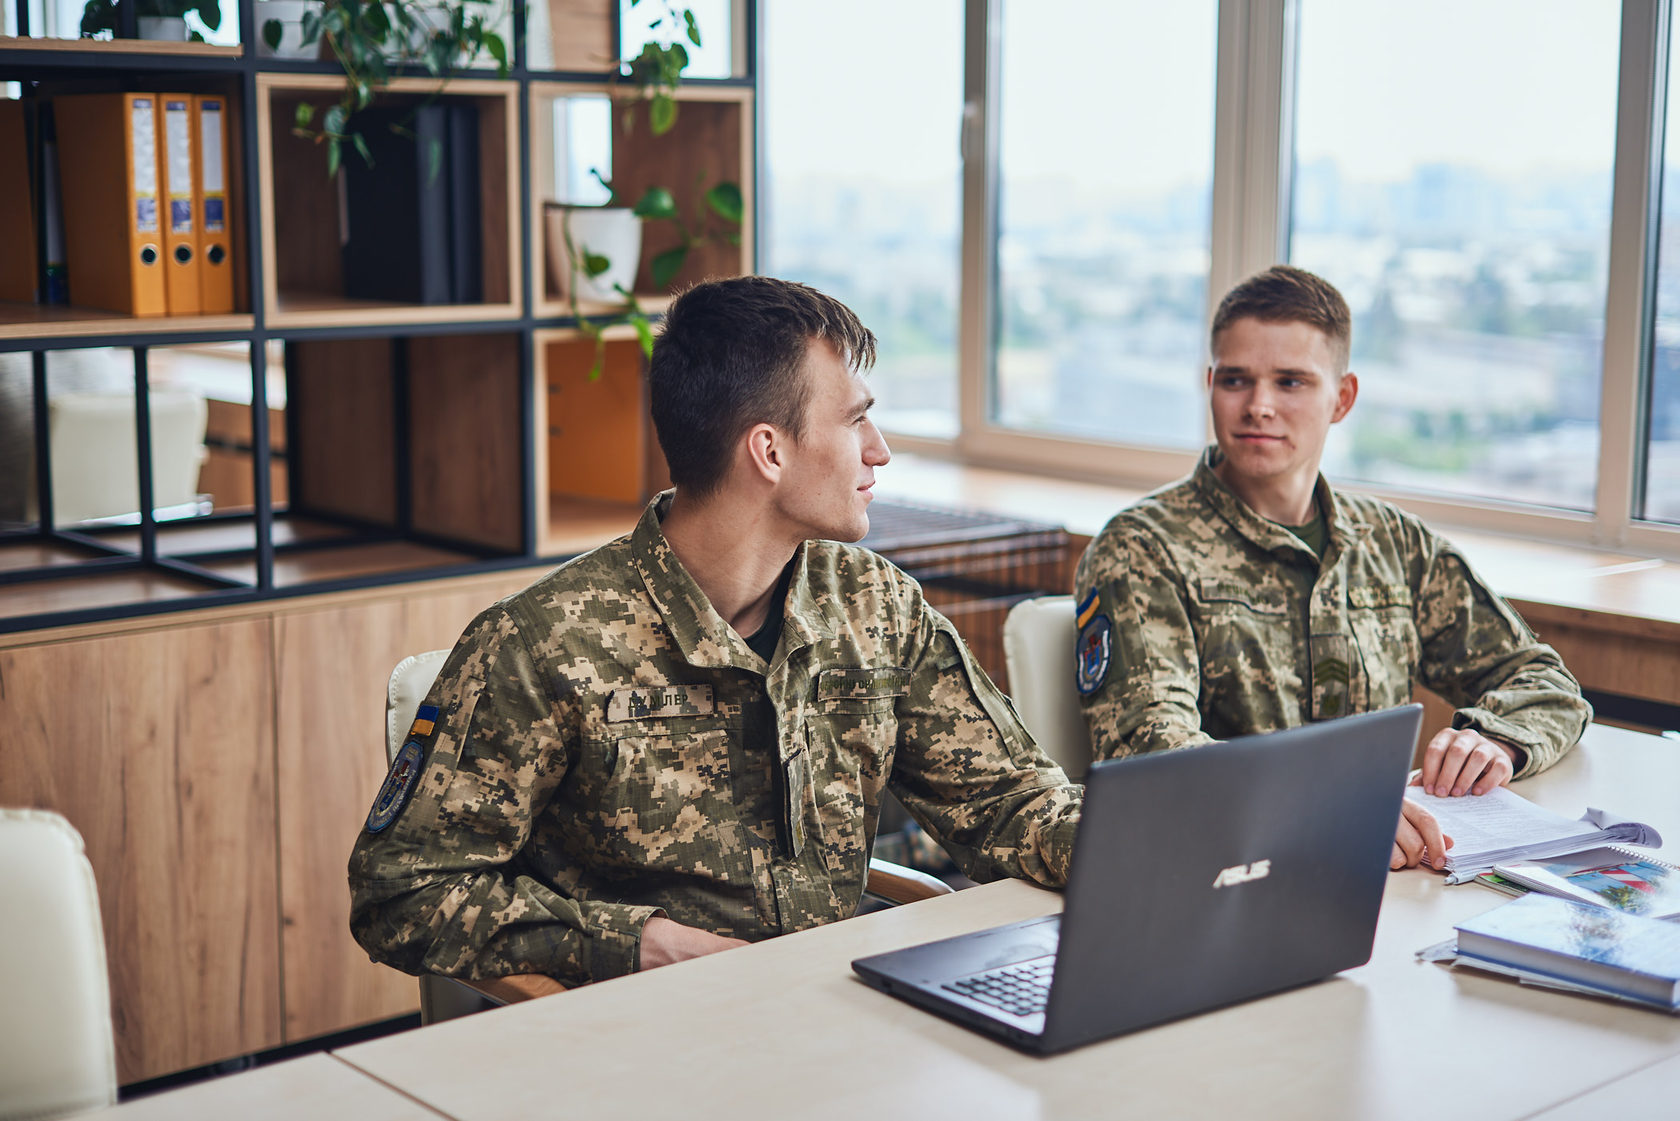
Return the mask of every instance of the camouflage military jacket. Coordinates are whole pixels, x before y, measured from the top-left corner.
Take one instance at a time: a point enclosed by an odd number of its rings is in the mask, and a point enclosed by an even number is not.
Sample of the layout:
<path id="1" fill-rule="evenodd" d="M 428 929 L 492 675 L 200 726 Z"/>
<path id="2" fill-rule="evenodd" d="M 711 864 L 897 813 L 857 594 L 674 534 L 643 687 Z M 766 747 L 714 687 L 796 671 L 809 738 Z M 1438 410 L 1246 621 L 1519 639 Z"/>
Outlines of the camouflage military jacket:
<path id="1" fill-rule="evenodd" d="M 1192 477 L 1149 496 L 1113 518 L 1087 550 L 1077 570 L 1075 591 L 1081 621 L 1076 679 L 1099 758 L 1197 744 L 1407 703 L 1417 681 L 1458 707 L 1452 722 L 1520 747 L 1518 777 L 1549 767 L 1577 741 L 1592 712 L 1562 662 L 1476 574 L 1454 548 L 1396 506 L 1371 498 L 1334 492 L 1320 475 L 1315 496 L 1327 519 L 1328 541 L 1322 562 L 1293 533 L 1253 512 L 1214 474 L 1216 449 L 1209 448 Z"/>
<path id="2" fill-rule="evenodd" d="M 917 583 L 867 549 L 808 541 L 795 557 L 780 645 L 769 666 L 718 615 L 664 540 L 656 502 L 630 535 L 576 559 L 477 616 L 447 659 L 415 730 L 424 753 L 408 799 L 379 831 L 363 830 L 349 862 L 353 933 L 374 958 L 404 970 L 480 978 L 536 971 L 575 985 L 635 970 L 641 928 L 656 913 L 719 934 L 755 940 L 850 916 L 860 902 L 883 789 L 889 789 L 977 880 L 1019 875 L 1055 887 L 1065 880 L 1082 791 L 1042 754 L 946 620 L 926 604 Z"/>

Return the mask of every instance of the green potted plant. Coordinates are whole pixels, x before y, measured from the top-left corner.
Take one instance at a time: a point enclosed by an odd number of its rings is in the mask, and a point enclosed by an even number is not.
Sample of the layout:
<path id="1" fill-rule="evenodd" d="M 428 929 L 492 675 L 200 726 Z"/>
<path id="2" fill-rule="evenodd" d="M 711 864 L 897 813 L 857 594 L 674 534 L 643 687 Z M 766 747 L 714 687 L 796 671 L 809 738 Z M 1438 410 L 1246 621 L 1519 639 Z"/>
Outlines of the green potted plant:
<path id="1" fill-rule="evenodd" d="M 140 39 L 184 41 L 189 38 L 185 16 L 191 11 L 211 31 L 219 29 L 221 18 L 220 0 L 135 0 L 137 32 Z M 117 9 L 114 0 L 88 0 L 81 19 L 80 32 L 82 37 L 92 38 L 104 33 L 117 34 Z M 202 41 L 202 35 L 194 30 L 189 37 L 195 41 Z"/>
<path id="2" fill-rule="evenodd" d="M 666 288 L 681 270 L 690 252 L 718 240 L 739 246 L 745 204 L 739 184 L 727 180 L 707 187 L 699 181 L 699 198 L 689 214 L 684 214 L 668 186 L 650 185 L 629 209 L 644 224 L 644 239 L 668 246 L 649 260 L 650 278 L 656 288 Z M 570 309 L 579 329 L 594 340 L 597 354 L 589 378 L 598 378 L 602 367 L 605 327 L 628 322 L 635 330 L 645 355 L 652 357 L 651 321 L 631 289 L 636 266 L 625 267 L 595 246 L 573 236 L 574 216 L 589 208 L 561 208 L 559 228 L 565 251 L 563 259 L 572 276 L 565 287 Z M 701 46 L 700 30 L 691 10 L 675 6 L 670 0 L 659 0 L 659 9 L 647 22 L 647 40 L 638 56 L 625 64 L 625 73 L 636 92 L 622 101 L 621 127 L 628 132 L 640 126 L 644 107 L 647 127 L 654 137 L 665 135 L 675 127 L 679 115 L 676 94 L 690 59 L 682 40 Z M 616 281 L 610 286 L 624 302 L 623 309 L 606 315 L 586 316 L 579 303 L 580 292 L 586 294 L 608 274 L 629 275 L 630 282 Z M 608 208 L 624 205 L 613 185 L 596 169 L 592 172 L 609 194 Z M 643 1 L 632 0 L 632 10 Z"/>
<path id="3" fill-rule="evenodd" d="M 486 53 L 495 61 L 497 76 L 506 76 L 509 58 L 507 44 L 493 26 L 497 0 L 327 0 L 319 11 L 306 12 L 302 24 L 302 45 L 324 42 L 330 55 L 345 72 L 345 85 L 339 99 L 322 112 L 310 101 L 298 104 L 293 133 L 326 146 L 328 176 L 337 174 L 345 144 L 355 148 L 365 161 L 372 162 L 366 143 L 355 126 L 354 114 L 370 105 L 392 76 L 392 68 L 419 65 L 435 78 L 446 79 L 456 68 L 468 66 Z M 269 50 L 278 49 L 284 29 L 278 20 L 269 20 L 260 31 Z"/>

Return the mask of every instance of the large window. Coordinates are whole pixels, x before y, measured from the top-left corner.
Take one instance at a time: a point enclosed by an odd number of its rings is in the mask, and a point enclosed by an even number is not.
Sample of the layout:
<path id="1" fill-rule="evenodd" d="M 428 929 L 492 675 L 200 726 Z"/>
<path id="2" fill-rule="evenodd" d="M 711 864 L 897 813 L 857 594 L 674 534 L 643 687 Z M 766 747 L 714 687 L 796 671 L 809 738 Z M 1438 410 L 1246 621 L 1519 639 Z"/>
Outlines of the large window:
<path id="1" fill-rule="evenodd" d="M 1391 497 L 1433 521 L 1680 557 L 1680 71 L 1673 0 L 1422 0 L 1402 5 L 1359 0 L 924 0 L 819 8 L 810 0 L 761 0 L 766 133 L 762 269 L 816 283 L 854 304 L 882 336 L 883 362 L 875 380 L 883 429 L 976 465 L 1025 467 L 1152 487 L 1188 472 L 1205 435 L 1205 330 L 1215 299 L 1242 277 L 1288 260 L 1330 278 L 1350 299 L 1360 402 L 1326 447 L 1325 470 L 1339 483 Z"/>
<path id="2" fill-rule="evenodd" d="M 1619 15 L 1616 6 L 1557 0 L 1431 0 L 1399 6 L 1305 0 L 1301 3 L 1291 261 L 1326 276 L 1348 296 L 1355 318 L 1353 366 L 1360 376 L 1361 400 L 1327 451 L 1326 469 L 1341 477 L 1417 489 L 1591 510 L 1597 481 L 1599 409 L 1615 133 Z"/>
<path id="3" fill-rule="evenodd" d="M 1201 387 L 1209 262 L 1209 209 L 1212 173 L 1216 5 L 1210 2 L 1162 4 L 1156 0 L 1015 0 L 1003 3 L 994 419 L 1009 428 L 1183 448 L 1199 446 L 1206 428 Z"/>
<path id="4" fill-rule="evenodd" d="M 949 437 L 957 434 L 958 313 L 964 8 L 960 0 L 854 0 L 841 6 L 806 0 L 774 0 L 765 6 L 763 178 L 767 223 L 760 255 L 763 272 L 812 284 L 847 303 L 879 337 L 879 361 L 869 383 L 877 399 L 875 417 L 884 428 L 920 436 Z"/>

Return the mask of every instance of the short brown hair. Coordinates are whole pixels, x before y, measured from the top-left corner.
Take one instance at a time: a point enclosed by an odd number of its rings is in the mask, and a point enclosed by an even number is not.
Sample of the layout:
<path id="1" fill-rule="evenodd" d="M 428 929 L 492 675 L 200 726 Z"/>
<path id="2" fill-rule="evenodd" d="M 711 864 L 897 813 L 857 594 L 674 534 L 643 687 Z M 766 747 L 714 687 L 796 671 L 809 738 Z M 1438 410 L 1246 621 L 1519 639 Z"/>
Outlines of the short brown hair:
<path id="1" fill-rule="evenodd" d="M 1214 315 L 1210 331 L 1210 348 L 1217 350 L 1219 335 L 1238 319 L 1252 318 L 1269 323 L 1302 322 L 1319 329 L 1329 339 L 1338 374 L 1347 372 L 1351 347 L 1351 315 L 1345 299 L 1333 285 L 1313 273 L 1288 265 L 1277 265 L 1241 281 L 1223 297 Z"/>
<path id="2" fill-rule="evenodd" d="M 802 370 L 809 348 L 816 340 L 825 340 L 852 370 L 868 369 L 874 361 L 876 338 L 843 303 L 803 284 L 761 275 L 704 281 L 681 293 L 668 309 L 649 364 L 650 412 L 674 483 L 701 496 L 715 491 L 726 475 L 736 442 L 753 424 L 770 423 L 800 440 L 811 388 Z"/>

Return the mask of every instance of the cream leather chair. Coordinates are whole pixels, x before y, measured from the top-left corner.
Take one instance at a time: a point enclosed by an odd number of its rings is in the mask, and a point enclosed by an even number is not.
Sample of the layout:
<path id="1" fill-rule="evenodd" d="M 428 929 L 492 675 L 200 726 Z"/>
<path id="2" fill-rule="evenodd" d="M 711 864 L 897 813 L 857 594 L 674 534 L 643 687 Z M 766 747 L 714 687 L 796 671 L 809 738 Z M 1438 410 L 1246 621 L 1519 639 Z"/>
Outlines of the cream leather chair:
<path id="1" fill-rule="evenodd" d="M 60 814 L 30 809 L 0 809 L 0 896 L 6 914 L 0 926 L 0 1120 L 48 1118 L 114 1104 L 117 1090 L 113 1029 L 105 948 L 95 881 L 80 835 Z"/>
<path id="2" fill-rule="evenodd" d="M 431 975 L 419 977 L 422 1022 L 427 1024 L 550 993 L 564 991 L 562 984 L 544 975 L 522 975 L 483 981 L 466 981 Z M 410 656 L 394 667 L 387 688 L 386 717 L 387 761 L 393 762 L 418 711 L 450 652 L 440 649 Z M 865 892 L 891 904 L 904 904 L 952 892 L 950 885 L 926 873 L 878 859 L 871 859 Z"/>
<path id="3" fill-rule="evenodd" d="M 94 394 L 68 393 L 51 397 L 48 405 L 54 516 L 57 525 L 67 525 L 95 519 L 132 514 L 139 509 L 134 396 L 130 394 Z M 152 452 L 154 509 L 176 508 L 196 500 L 207 422 L 207 404 L 201 393 L 180 389 L 152 389 L 149 394 L 148 411 Z"/>
<path id="4" fill-rule="evenodd" d="M 1003 638 L 1007 674 L 1017 712 L 1042 749 L 1075 780 L 1082 779 L 1091 762 L 1092 748 L 1089 730 L 1079 704 L 1074 669 L 1077 632 L 1073 596 L 1044 596 L 1021 602 L 1011 609 L 1005 620 Z"/>

